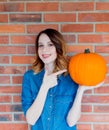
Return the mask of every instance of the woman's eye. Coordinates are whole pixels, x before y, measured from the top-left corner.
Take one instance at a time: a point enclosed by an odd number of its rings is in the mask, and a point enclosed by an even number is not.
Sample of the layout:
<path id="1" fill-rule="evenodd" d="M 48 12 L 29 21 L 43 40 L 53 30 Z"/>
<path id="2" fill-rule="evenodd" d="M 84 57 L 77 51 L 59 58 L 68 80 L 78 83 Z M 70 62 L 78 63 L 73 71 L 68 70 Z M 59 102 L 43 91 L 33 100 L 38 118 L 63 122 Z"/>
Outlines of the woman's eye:
<path id="1" fill-rule="evenodd" d="M 39 46 L 38 44 L 38 47 L 42 47 L 44 46 L 40 44 Z"/>
<path id="2" fill-rule="evenodd" d="M 49 46 L 53 46 L 55 45 L 51 43 L 50 45 L 49 43 Z"/>

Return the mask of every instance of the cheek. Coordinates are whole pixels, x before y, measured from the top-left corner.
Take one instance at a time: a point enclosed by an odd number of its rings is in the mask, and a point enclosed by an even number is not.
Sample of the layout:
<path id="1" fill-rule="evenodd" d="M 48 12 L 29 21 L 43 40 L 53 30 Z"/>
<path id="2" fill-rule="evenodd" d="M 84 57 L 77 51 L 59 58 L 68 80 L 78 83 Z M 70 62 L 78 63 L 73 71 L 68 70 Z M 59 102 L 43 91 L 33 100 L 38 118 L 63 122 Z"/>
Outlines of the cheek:
<path id="1" fill-rule="evenodd" d="M 56 61 L 57 57 L 57 53 L 55 52 L 53 55 L 53 59 L 55 59 Z"/>
<path id="2" fill-rule="evenodd" d="M 41 51 L 42 52 L 39 48 L 38 50 L 38 54 L 41 59 L 41 53 L 42 55 Z"/>
<path id="3" fill-rule="evenodd" d="M 53 51 L 53 55 L 57 58 L 57 53 L 55 48 Z"/>

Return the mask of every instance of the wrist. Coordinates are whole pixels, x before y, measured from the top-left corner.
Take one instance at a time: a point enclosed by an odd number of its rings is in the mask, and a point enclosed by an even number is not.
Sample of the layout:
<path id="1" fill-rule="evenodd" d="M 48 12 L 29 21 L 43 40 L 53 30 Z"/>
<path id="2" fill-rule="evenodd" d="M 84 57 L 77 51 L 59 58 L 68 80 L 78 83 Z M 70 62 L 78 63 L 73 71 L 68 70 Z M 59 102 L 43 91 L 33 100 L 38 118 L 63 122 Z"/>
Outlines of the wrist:
<path id="1" fill-rule="evenodd" d="M 42 83 L 41 88 L 44 90 L 42 91 L 48 92 L 49 88 L 46 84 Z"/>
<path id="2" fill-rule="evenodd" d="M 82 94 L 85 90 L 84 87 L 83 87 L 79 85 L 78 92 L 82 92 Z"/>

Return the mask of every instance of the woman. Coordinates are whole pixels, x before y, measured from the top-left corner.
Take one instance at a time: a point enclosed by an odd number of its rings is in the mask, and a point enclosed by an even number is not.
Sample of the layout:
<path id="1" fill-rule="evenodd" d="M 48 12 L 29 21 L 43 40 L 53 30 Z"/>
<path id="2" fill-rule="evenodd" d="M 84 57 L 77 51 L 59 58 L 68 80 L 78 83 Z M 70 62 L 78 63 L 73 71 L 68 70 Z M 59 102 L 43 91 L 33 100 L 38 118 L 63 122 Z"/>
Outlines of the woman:
<path id="1" fill-rule="evenodd" d="M 85 87 L 78 87 L 78 83 L 77 85 L 71 78 L 67 70 L 68 66 L 68 61 L 66 55 L 66 51 L 65 42 L 62 35 L 57 31 L 53 29 L 47 29 L 42 31 L 37 35 L 35 50 L 36 48 L 36 59 L 34 63 L 33 64 L 33 69 L 26 72 L 24 75 L 22 87 L 22 107 L 28 123 L 32 125 L 32 130 L 76 130 L 76 125 L 75 125 L 78 120 L 80 116 L 81 110 L 81 102 L 83 91 L 89 88 Z M 102 84 L 98 85 L 99 86 Z"/>

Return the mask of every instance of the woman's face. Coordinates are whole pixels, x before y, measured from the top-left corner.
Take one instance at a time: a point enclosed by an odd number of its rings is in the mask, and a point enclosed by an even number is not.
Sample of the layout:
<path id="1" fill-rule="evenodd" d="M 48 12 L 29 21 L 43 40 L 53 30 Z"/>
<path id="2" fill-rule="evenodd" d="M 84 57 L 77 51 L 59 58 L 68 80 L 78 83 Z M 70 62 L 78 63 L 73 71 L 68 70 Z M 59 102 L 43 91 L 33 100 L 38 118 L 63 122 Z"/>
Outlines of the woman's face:
<path id="1" fill-rule="evenodd" d="M 45 64 L 49 64 L 53 63 L 53 65 L 57 57 L 57 54 L 56 49 L 54 45 L 51 41 L 49 37 L 45 34 L 41 34 L 39 38 L 38 45 L 38 54 L 40 58 L 43 62 Z"/>

